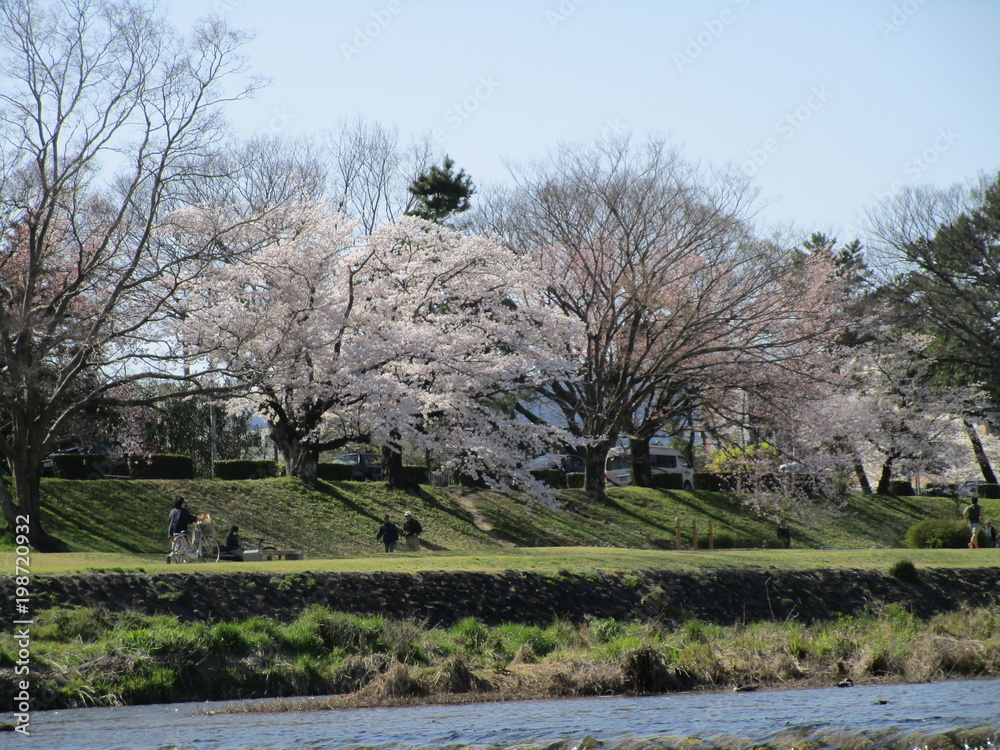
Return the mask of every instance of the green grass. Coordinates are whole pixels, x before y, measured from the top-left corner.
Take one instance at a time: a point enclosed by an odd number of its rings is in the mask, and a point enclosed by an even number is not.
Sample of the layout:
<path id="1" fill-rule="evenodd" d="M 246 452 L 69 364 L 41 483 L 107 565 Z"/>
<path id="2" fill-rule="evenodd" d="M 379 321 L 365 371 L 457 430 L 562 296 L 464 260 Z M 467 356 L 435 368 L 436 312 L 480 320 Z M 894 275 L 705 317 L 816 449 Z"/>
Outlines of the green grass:
<path id="1" fill-rule="evenodd" d="M 638 570 L 665 569 L 687 572 L 703 571 L 707 569 L 737 567 L 772 570 L 808 570 L 828 568 L 876 569 L 888 571 L 904 558 L 918 568 L 1000 567 L 1000 549 L 975 551 L 954 549 L 902 550 L 898 549 L 794 550 L 727 550 L 669 551 L 600 547 L 540 547 L 509 549 L 438 551 L 311 558 L 297 561 L 196 563 L 180 567 L 166 564 L 163 555 L 139 555 L 86 552 L 79 553 L 33 554 L 30 559 L 30 573 L 37 575 L 56 575 L 89 572 L 203 573 L 264 571 L 281 574 L 317 572 L 394 572 L 459 571 L 497 573 L 510 570 L 557 574 L 561 571 L 582 574 L 599 571 L 629 572 Z M 3 551 L 0 555 L 0 571 L 14 572 L 16 554 Z"/>
<path id="2" fill-rule="evenodd" d="M 269 570 L 307 570 L 323 559 L 323 569 L 361 570 L 470 569 L 494 570 L 500 567 L 548 570 L 564 567 L 628 569 L 686 564 L 695 558 L 700 566 L 719 564 L 820 566 L 850 563 L 859 567 L 890 566 L 898 557 L 878 555 L 877 548 L 902 549 L 907 529 L 919 520 L 941 518 L 959 522 L 962 503 L 942 498 L 849 495 L 845 507 L 813 509 L 788 519 L 792 534 L 792 550 L 766 550 L 776 544 L 773 520 L 760 517 L 729 495 L 702 491 L 664 491 L 633 487 L 610 490 L 607 497 L 593 501 L 577 490 L 562 493 L 562 508 L 553 511 L 521 495 L 423 486 L 418 493 L 391 491 L 384 483 L 322 482 L 315 489 L 289 477 L 241 481 L 203 480 L 42 480 L 42 516 L 46 530 L 63 540 L 78 556 L 71 562 L 61 555 L 33 555 L 33 573 L 66 565 L 94 569 L 152 569 L 165 564 L 167 518 L 174 496 L 185 495 L 194 512 L 211 512 L 221 542 L 231 524 L 239 525 L 242 539 L 254 544 L 260 537 L 279 547 L 305 550 L 305 561 L 262 564 Z M 386 555 L 373 537 L 385 512 L 401 523 L 404 510 L 412 510 L 424 526 L 422 553 Z M 982 564 L 994 551 L 984 550 L 977 559 L 964 550 L 907 551 L 914 564 Z M 717 539 L 737 543 L 742 549 L 707 551 L 709 522 Z M 506 545 L 473 524 L 470 506 L 486 519 Z M 1000 517 L 1000 500 L 983 499 L 986 517 Z M 691 557 L 692 524 L 698 525 L 698 558 Z M 684 553 L 673 551 L 679 523 Z M 10 536 L 0 539 L 0 551 L 12 552 Z M 837 555 L 836 550 L 864 550 L 862 554 Z"/>
<path id="3" fill-rule="evenodd" d="M 51 609 L 36 615 L 32 639 L 33 683 L 60 707 L 276 696 L 326 695 L 359 691 L 352 700 L 376 705 L 396 696 L 391 681 L 417 688 L 413 694 L 442 698 L 475 690 L 494 699 L 659 692 L 758 683 L 769 685 L 828 685 L 847 675 L 860 683 L 885 680 L 907 681 L 994 676 L 1000 669 L 1000 615 L 988 608 L 961 610 L 924 621 L 893 605 L 879 613 L 806 625 L 798 621 L 750 623 L 726 627 L 690 620 L 675 630 L 662 623 L 595 619 L 575 626 L 559 620 L 542 627 L 511 623 L 490 627 L 470 617 L 448 628 L 429 627 L 420 622 L 332 612 L 317 605 L 287 624 L 259 617 L 221 623 L 179 622 L 173 617 L 77 608 Z M 18 646 L 12 633 L 0 633 L 0 667 L 10 668 Z"/>

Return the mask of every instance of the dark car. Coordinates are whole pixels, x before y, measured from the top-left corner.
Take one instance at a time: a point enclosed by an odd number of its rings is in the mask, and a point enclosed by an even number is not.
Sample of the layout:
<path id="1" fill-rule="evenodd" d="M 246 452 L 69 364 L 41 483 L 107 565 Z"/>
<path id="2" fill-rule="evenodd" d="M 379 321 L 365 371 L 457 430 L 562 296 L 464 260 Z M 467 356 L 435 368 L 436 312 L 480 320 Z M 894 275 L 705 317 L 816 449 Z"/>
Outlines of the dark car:
<path id="1" fill-rule="evenodd" d="M 339 455 L 332 459 L 332 463 L 349 464 L 353 466 L 352 478 L 357 481 L 376 481 L 381 479 L 382 472 L 381 467 L 381 455 L 374 453 L 357 452 Z"/>
<path id="2" fill-rule="evenodd" d="M 74 445 L 52 452 L 41 461 L 41 476 L 57 476 L 56 463 L 61 456 L 79 456 L 86 458 L 86 464 L 82 470 L 73 471 L 74 476 L 83 471 L 87 478 L 116 477 L 128 477 L 129 473 L 127 457 L 117 450 L 107 445 L 93 444 L 95 445 Z"/>

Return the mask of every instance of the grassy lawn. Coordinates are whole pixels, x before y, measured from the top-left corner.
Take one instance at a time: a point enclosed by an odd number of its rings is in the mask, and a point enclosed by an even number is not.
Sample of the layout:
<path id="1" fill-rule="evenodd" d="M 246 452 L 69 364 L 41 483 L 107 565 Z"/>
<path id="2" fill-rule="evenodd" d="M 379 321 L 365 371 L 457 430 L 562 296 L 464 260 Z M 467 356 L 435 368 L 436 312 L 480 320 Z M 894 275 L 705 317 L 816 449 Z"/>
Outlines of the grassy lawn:
<path id="1" fill-rule="evenodd" d="M 174 496 L 185 495 L 193 512 L 211 512 L 221 542 L 231 524 L 239 525 L 242 538 L 253 547 L 260 538 L 281 548 L 303 549 L 306 559 L 296 562 L 242 563 L 238 569 L 295 570 L 571 570 L 708 567 L 730 565 L 762 567 L 886 567 L 902 557 L 922 566 L 997 565 L 1000 550 L 903 550 L 906 531 L 915 522 L 929 518 L 959 520 L 964 501 L 926 497 L 848 496 L 846 505 L 787 515 L 792 534 L 792 550 L 764 549 L 775 545 L 774 519 L 762 518 L 730 495 L 701 491 L 663 491 L 633 487 L 611 490 L 606 498 L 594 500 L 578 491 L 564 491 L 561 509 L 553 510 L 520 495 L 451 488 L 422 487 L 414 493 L 391 491 L 382 482 L 322 482 L 315 489 L 289 477 L 241 481 L 203 480 L 42 480 L 42 498 L 44 527 L 67 544 L 74 555 L 32 555 L 32 573 L 111 569 L 177 570 L 165 563 L 167 518 Z M 424 526 L 423 553 L 386 555 L 373 537 L 385 512 L 400 524 L 405 510 L 412 510 Z M 10 537 L 0 540 L 0 555 L 5 573 L 13 568 Z M 985 517 L 1000 517 L 1000 500 L 983 499 Z M 472 521 L 474 512 L 494 529 L 491 534 Z M 201 567 L 204 570 L 233 570 L 234 562 Z M 707 551 L 710 523 L 718 549 Z M 692 525 L 697 527 L 699 550 L 692 551 Z M 674 550 L 678 525 L 684 551 Z"/>
<path id="2" fill-rule="evenodd" d="M 884 569 L 901 560 L 908 560 L 921 568 L 1000 567 L 1000 550 L 916 550 L 894 549 L 838 550 L 727 550 L 669 551 L 598 547 L 539 547 L 513 549 L 434 551 L 304 559 L 300 561 L 194 563 L 181 566 L 166 564 L 162 556 L 91 552 L 31 555 L 30 573 L 40 575 L 92 572 L 176 572 L 205 573 L 247 571 L 286 573 L 307 571 L 368 572 L 474 571 L 492 573 L 509 570 L 555 573 L 566 570 L 576 573 L 599 571 L 618 572 L 651 569 L 690 571 L 729 567 L 768 569 L 808 569 L 831 568 Z M 15 554 L 0 552 L 0 571 L 14 573 Z"/>

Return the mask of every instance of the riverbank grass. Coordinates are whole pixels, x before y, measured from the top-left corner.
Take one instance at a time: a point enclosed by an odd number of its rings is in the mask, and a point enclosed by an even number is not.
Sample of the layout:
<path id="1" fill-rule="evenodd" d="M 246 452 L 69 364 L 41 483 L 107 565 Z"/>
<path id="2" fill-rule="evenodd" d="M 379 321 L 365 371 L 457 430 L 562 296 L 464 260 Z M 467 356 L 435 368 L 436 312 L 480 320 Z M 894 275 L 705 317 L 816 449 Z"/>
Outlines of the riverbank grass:
<path id="1" fill-rule="evenodd" d="M 40 693 L 53 696 L 53 708 L 266 697 L 334 695 L 325 705 L 333 707 L 375 705 L 411 701 L 503 700 L 615 694 L 647 694 L 681 690 L 834 685 L 849 678 L 856 684 L 885 681 L 916 682 L 937 679 L 997 676 L 1000 672 L 1000 614 L 990 609 L 970 609 L 922 621 L 894 604 L 873 615 L 806 625 L 796 621 L 752 623 L 728 628 L 691 620 L 672 630 L 661 623 L 594 619 L 578 626 L 558 621 L 545 626 L 510 624 L 491 627 L 469 617 L 448 628 L 432 628 L 416 621 L 337 613 L 315 605 L 288 624 L 257 616 L 234 622 L 181 622 L 174 618 L 78 608 L 56 608 L 38 613 L 32 640 L 33 675 Z M 18 652 L 11 633 L 0 634 L 0 669 L 11 670 Z"/>

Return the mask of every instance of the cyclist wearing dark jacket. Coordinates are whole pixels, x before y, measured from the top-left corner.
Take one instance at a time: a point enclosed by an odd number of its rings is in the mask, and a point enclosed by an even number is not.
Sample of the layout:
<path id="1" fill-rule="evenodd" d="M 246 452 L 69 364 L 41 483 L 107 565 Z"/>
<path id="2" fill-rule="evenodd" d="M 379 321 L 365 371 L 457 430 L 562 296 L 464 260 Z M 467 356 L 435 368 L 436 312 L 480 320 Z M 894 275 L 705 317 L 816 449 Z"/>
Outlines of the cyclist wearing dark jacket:
<path id="1" fill-rule="evenodd" d="M 174 501 L 174 506 L 169 515 L 168 524 L 168 538 L 172 540 L 176 533 L 186 532 L 189 525 L 198 521 L 197 517 L 190 512 L 187 508 L 187 502 L 184 498 L 180 497 Z"/>

